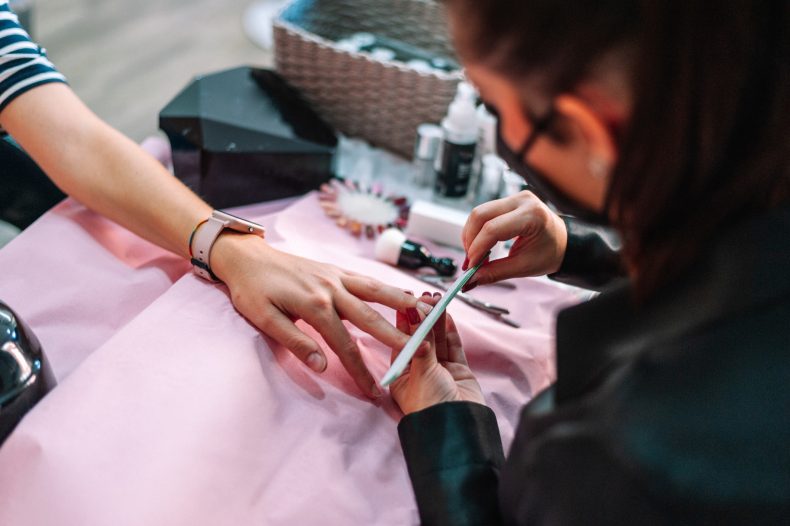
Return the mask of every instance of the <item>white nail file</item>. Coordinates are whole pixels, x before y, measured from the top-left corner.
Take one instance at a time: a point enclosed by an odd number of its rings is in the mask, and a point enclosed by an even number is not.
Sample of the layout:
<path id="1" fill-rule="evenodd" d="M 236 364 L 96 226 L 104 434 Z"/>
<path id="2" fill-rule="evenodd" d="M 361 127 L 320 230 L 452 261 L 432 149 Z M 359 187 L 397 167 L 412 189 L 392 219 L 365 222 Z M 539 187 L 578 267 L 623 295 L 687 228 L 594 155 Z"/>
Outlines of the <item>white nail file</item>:
<path id="1" fill-rule="evenodd" d="M 483 262 L 469 269 L 455 281 L 423 321 L 408 341 L 381 381 L 382 386 L 387 386 L 397 379 L 401 375 L 423 341 L 429 333 L 441 315 L 446 309 L 452 299 L 460 292 L 463 287 L 481 266 Z"/>

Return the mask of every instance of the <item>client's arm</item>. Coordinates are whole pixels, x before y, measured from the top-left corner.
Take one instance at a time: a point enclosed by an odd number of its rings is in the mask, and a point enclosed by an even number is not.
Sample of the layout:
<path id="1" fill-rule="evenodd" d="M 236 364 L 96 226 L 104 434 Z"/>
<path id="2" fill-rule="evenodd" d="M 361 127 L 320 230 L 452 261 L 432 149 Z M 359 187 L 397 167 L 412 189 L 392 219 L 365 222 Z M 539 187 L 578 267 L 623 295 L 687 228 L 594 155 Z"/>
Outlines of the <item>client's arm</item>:
<path id="1" fill-rule="evenodd" d="M 190 234 L 197 223 L 210 215 L 212 209 L 133 142 L 95 116 L 64 83 L 53 83 L 37 86 L 15 96 L 0 112 L 0 123 L 64 192 L 137 234 L 187 259 Z M 327 362 L 320 345 L 294 326 L 294 320 L 302 318 L 320 333 L 364 392 L 372 396 L 378 395 L 378 389 L 342 319 L 346 319 L 389 346 L 404 345 L 406 338 L 365 302 L 377 302 L 393 308 L 419 307 L 415 298 L 370 278 L 278 251 L 256 236 L 226 232 L 216 242 L 211 254 L 212 269 L 229 287 L 234 306 L 261 330 L 282 344 L 315 371 L 324 371 Z"/>

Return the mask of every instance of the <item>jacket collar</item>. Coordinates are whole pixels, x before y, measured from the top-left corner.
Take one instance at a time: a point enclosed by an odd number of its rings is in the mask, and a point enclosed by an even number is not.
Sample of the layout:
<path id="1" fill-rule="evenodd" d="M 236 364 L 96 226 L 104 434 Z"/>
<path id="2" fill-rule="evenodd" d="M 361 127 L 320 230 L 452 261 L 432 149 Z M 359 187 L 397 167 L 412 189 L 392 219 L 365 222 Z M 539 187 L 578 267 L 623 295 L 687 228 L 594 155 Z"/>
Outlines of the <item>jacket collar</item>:
<path id="1" fill-rule="evenodd" d="M 596 384 L 597 379 L 616 362 L 632 356 L 648 344 L 675 339 L 710 323 L 732 317 L 766 303 L 777 301 L 790 301 L 790 206 L 773 210 L 740 224 L 718 237 L 709 250 L 684 276 L 666 287 L 659 295 L 638 307 L 634 303 L 630 282 L 623 280 L 589 302 L 567 309 L 560 313 L 557 326 L 557 402 L 579 395 Z"/>

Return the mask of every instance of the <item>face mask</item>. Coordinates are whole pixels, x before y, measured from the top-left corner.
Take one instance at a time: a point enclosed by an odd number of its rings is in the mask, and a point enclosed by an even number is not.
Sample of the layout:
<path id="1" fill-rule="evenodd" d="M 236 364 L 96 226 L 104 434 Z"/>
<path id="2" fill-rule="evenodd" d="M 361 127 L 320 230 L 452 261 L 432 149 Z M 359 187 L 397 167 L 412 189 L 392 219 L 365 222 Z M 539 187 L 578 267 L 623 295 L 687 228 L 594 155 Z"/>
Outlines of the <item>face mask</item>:
<path id="1" fill-rule="evenodd" d="M 508 165 L 510 169 L 523 177 L 526 181 L 530 190 L 543 201 L 554 206 L 559 213 L 572 216 L 589 223 L 608 227 L 611 223 L 606 215 L 592 210 L 580 204 L 555 187 L 545 176 L 525 161 L 526 156 L 538 138 L 548 127 L 554 115 L 553 109 L 544 117 L 536 121 L 533 129 L 518 152 L 512 150 L 502 138 L 500 125 L 497 126 L 497 153 Z M 491 113 L 498 117 L 498 124 L 500 121 L 495 110 Z"/>

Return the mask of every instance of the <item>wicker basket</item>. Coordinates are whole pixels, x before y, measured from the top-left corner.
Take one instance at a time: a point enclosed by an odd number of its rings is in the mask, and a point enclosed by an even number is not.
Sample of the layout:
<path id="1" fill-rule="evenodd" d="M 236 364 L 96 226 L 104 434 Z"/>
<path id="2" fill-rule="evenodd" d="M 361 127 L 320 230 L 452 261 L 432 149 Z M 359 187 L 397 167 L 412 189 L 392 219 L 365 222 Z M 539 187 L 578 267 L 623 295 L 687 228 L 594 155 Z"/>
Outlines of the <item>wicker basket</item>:
<path id="1" fill-rule="evenodd" d="M 442 6 L 431 0 L 293 0 L 274 20 L 275 61 L 278 72 L 298 89 L 325 119 L 344 134 L 365 139 L 372 144 L 412 158 L 417 124 L 440 121 L 453 97 L 463 72 L 424 72 L 413 69 L 400 62 L 375 60 L 366 52 L 347 52 L 336 45 L 337 41 L 361 30 L 400 41 L 450 58 L 455 56 L 450 44 Z"/>

